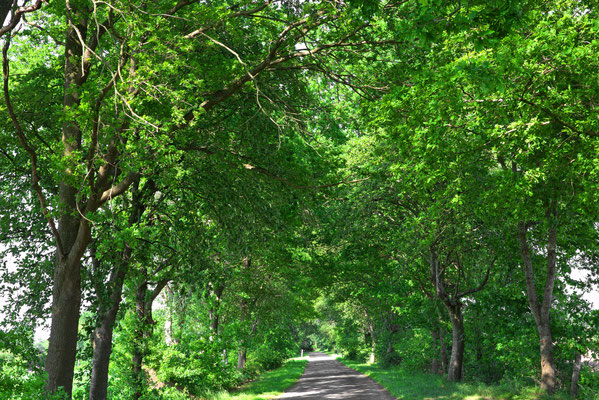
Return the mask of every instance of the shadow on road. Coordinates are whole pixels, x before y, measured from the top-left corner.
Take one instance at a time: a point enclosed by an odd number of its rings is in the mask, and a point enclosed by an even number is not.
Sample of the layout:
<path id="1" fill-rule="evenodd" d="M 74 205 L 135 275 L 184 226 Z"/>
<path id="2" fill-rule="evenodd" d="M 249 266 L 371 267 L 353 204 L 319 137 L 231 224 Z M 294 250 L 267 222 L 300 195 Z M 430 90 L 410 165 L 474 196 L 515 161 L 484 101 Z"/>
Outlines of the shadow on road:
<path id="1" fill-rule="evenodd" d="M 298 382 L 285 393 L 277 398 L 286 400 L 295 399 L 307 400 L 326 399 L 378 400 L 396 400 L 388 392 L 370 378 L 342 365 L 331 356 L 321 353 L 310 353 L 309 361 L 304 373 Z"/>

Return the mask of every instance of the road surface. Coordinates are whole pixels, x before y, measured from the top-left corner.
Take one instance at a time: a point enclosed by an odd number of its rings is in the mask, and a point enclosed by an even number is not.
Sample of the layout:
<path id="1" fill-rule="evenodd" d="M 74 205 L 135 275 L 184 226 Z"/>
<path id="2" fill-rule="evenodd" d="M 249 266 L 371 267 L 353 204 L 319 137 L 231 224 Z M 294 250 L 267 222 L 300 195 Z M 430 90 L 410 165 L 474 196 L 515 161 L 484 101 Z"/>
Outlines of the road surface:
<path id="1" fill-rule="evenodd" d="M 299 381 L 276 399 L 289 400 L 345 399 L 358 400 L 397 400 L 370 378 L 343 365 L 332 357 L 323 353 L 315 353 L 309 355 L 309 361 L 303 374 Z"/>

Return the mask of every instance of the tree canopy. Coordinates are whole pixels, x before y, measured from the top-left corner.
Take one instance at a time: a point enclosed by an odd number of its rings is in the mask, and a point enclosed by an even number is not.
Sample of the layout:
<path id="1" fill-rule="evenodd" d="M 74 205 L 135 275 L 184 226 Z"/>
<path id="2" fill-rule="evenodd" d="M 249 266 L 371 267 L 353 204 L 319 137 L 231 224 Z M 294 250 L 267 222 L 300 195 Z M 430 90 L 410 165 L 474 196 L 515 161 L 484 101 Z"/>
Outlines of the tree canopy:
<path id="1" fill-rule="evenodd" d="M 0 288 L 6 301 L 0 335 L 0 394 L 10 398 L 171 399 L 234 387 L 305 349 L 322 348 L 344 352 L 348 357 L 444 374 L 450 382 L 468 379 L 490 382 L 533 379 L 549 394 L 566 388 L 589 398 L 599 392 L 596 370 L 599 313 L 581 294 L 598 290 L 599 162 L 598 73 L 599 17 L 594 0 L 546 1 L 323 1 L 68 0 L 64 1 L 14 0 L 0 6 L 3 70 L 3 101 L 0 105 Z M 47 321 L 51 331 L 47 342 L 36 344 L 33 332 Z"/>

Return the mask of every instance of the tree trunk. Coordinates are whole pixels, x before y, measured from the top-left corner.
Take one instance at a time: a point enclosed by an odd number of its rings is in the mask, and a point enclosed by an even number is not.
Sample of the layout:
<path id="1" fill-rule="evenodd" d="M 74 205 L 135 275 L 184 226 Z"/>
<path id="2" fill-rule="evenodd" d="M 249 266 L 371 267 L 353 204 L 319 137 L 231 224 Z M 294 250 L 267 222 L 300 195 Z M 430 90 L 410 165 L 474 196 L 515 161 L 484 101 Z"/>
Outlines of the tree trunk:
<path id="1" fill-rule="evenodd" d="M 133 400 L 138 400 L 142 397 L 144 384 L 144 376 L 142 367 L 143 363 L 143 359 L 146 353 L 146 341 L 152 335 L 154 322 L 152 315 L 152 306 L 153 302 L 167 284 L 169 279 L 163 279 L 158 282 L 153 290 L 149 293 L 148 286 L 148 282 L 146 281 L 139 285 L 136 292 L 136 314 L 138 321 L 138 325 L 134 335 L 135 339 L 133 344 L 132 367 L 134 386 Z M 147 272 L 143 275 L 147 275 Z"/>
<path id="2" fill-rule="evenodd" d="M 218 334 L 220 319 L 219 311 L 220 305 L 220 301 L 222 294 L 224 290 L 224 285 L 218 285 L 212 293 L 214 296 L 214 303 L 209 310 L 210 332 L 209 340 L 210 342 L 214 341 Z"/>
<path id="3" fill-rule="evenodd" d="M 129 245 L 125 245 L 116 264 L 112 268 L 106 290 L 103 284 L 101 262 L 96 256 L 96 247 L 92 244 L 90 248 L 93 270 L 101 275 L 96 277 L 96 292 L 99 304 L 98 311 L 100 323 L 92 335 L 93 357 L 89 396 L 89 400 L 106 400 L 107 396 L 109 364 L 112 347 L 113 330 L 122 299 L 123 286 L 133 250 Z M 132 185 L 132 209 L 128 219 L 128 225 L 132 226 L 140 221 L 146 206 L 143 201 L 143 192 L 147 190 L 151 194 L 155 193 L 156 189 L 152 180 L 148 180 L 142 190 L 139 189 L 139 178 Z"/>
<path id="4" fill-rule="evenodd" d="M 435 374 L 439 374 L 440 375 L 444 373 L 441 366 L 440 355 L 440 342 L 439 331 L 435 325 L 431 331 L 433 342 L 433 347 L 435 351 L 439 351 L 435 357 L 434 355 L 431 364 L 431 372 Z"/>
<path id="5" fill-rule="evenodd" d="M 368 328 L 369 328 L 371 343 L 371 350 L 370 354 L 369 361 L 370 364 L 374 364 L 376 360 L 376 353 L 375 355 L 376 347 L 376 338 L 374 328 L 372 324 L 369 324 Z"/>
<path id="6" fill-rule="evenodd" d="M 165 340 L 165 344 L 168 346 L 175 344 L 175 339 L 174 341 L 173 337 L 172 324 L 173 326 L 172 317 L 172 311 L 169 310 L 168 313 L 167 317 L 165 321 L 164 330 Z"/>
<path id="7" fill-rule="evenodd" d="M 109 364 L 112 347 L 112 341 L 114 325 L 121 302 L 123 284 L 125 277 L 125 269 L 122 265 L 115 273 L 114 277 L 114 281 L 111 279 L 113 286 L 109 306 L 100 308 L 107 310 L 103 314 L 100 326 L 95 329 L 92 339 L 93 351 L 92 369 L 89 396 L 89 400 L 107 400 L 108 376 Z"/>
<path id="8" fill-rule="evenodd" d="M 240 372 L 245 369 L 246 359 L 246 350 L 244 344 L 244 340 L 243 338 L 239 340 L 239 346 L 237 368 Z M 240 304 L 240 325 L 243 326 L 246 318 L 247 304 L 247 299 L 243 298 Z"/>
<path id="9" fill-rule="evenodd" d="M 63 173 L 65 177 L 59 187 L 59 200 L 61 215 L 59 219 L 58 229 L 56 262 L 54 274 L 52 306 L 52 318 L 47 357 L 44 367 L 49 377 L 45 388 L 52 394 L 62 386 L 70 399 L 71 394 L 76 353 L 77 337 L 81 298 L 81 258 L 90 240 L 89 227 L 85 221 L 80 221 L 76 206 L 77 196 L 77 189 L 68 182 L 68 178 L 74 174 L 73 166 L 68 165 Z M 78 88 L 81 82 L 79 63 L 83 50 L 77 31 L 85 38 L 86 24 L 79 23 L 68 27 L 65 46 L 64 110 L 72 112 L 80 103 Z M 76 122 L 67 120 L 63 123 L 62 134 L 63 155 L 68 158 L 80 148 L 81 132 Z M 72 19 L 77 20 L 80 15 L 73 9 Z"/>
<path id="10" fill-rule="evenodd" d="M 556 382 L 556 370 L 553 355 L 553 349 L 552 336 L 550 326 L 550 315 L 552 295 L 556 274 L 556 264 L 557 254 L 556 250 L 557 236 L 556 226 L 552 225 L 551 217 L 556 214 L 554 209 L 548 209 L 546 216 L 547 222 L 549 227 L 547 237 L 547 250 L 546 279 L 543 291 L 542 303 L 539 303 L 536 289 L 533 265 L 527 238 L 528 227 L 526 223 L 522 222 L 518 224 L 518 237 L 525 276 L 528 302 L 536 324 L 540 343 L 541 375 L 541 389 L 548 393 L 554 393 Z"/>
<path id="11" fill-rule="evenodd" d="M 439 329 L 439 340 L 440 352 L 441 366 L 442 370 L 441 373 L 444 374 L 446 370 L 447 372 L 448 362 L 447 349 L 446 347 L 444 334 L 443 330 L 440 326 Z"/>
<path id="12" fill-rule="evenodd" d="M 552 336 L 548 320 L 538 329 L 540 340 L 541 370 L 541 388 L 549 393 L 554 392 L 556 383 L 556 371 L 553 354 L 553 349 Z"/>
<path id="13" fill-rule="evenodd" d="M 137 289 L 136 294 L 136 314 L 138 323 L 134 335 L 132 361 L 133 383 L 134 392 L 133 395 L 133 399 L 137 400 L 141 398 L 143 389 L 143 372 L 142 367 L 144 352 L 145 340 L 147 328 L 146 323 L 148 318 L 146 308 L 147 282 L 143 282 Z"/>
<path id="14" fill-rule="evenodd" d="M 210 323 L 209 326 L 210 332 L 209 341 L 212 342 L 214 341 L 217 335 L 219 323 L 219 318 L 218 314 L 215 310 L 214 308 L 210 308 L 209 311 L 209 319 Z"/>
<path id="15" fill-rule="evenodd" d="M 459 305 L 447 306 L 447 309 L 449 313 L 452 326 L 452 346 L 451 355 L 448 372 L 448 381 L 453 382 L 461 381 L 462 377 L 463 363 L 463 358 L 465 346 L 465 337 L 463 325 L 463 317 L 461 311 L 461 304 L 457 304 Z"/>
<path id="16" fill-rule="evenodd" d="M 435 305 L 437 316 L 437 323 L 434 329 L 438 330 L 437 331 L 437 336 L 439 340 L 439 354 L 441 367 L 440 372 L 441 375 L 445 374 L 445 370 L 447 372 L 448 362 L 447 350 L 445 342 L 445 333 L 443 329 L 443 317 L 441 309 Z"/>
<path id="17" fill-rule="evenodd" d="M 392 358 L 394 351 L 392 337 L 389 337 L 387 341 L 386 352 L 386 363 L 390 363 L 392 362 Z"/>
<path id="18" fill-rule="evenodd" d="M 239 350 L 238 355 L 237 369 L 240 371 L 244 370 L 246 362 L 247 350 L 243 347 Z"/>
<path id="19" fill-rule="evenodd" d="M 465 336 L 462 311 L 463 304 L 459 299 L 463 297 L 482 290 L 487 283 L 491 270 L 496 258 L 490 263 L 483 281 L 477 287 L 470 289 L 459 290 L 459 278 L 455 285 L 454 293 L 449 293 L 446 289 L 445 276 L 444 276 L 446 268 L 441 266 L 435 248 L 430 248 L 429 258 L 431 273 L 431 279 L 437 296 L 443 303 L 449 314 L 452 327 L 452 345 L 451 356 L 448 367 L 448 381 L 453 382 L 462 380 L 463 374 L 463 361 L 465 345 Z M 458 268 L 458 273 L 462 273 L 461 268 L 461 264 L 458 259 L 455 263 Z M 438 310 L 439 321 L 442 319 Z M 442 331 L 439 337 L 443 337 Z M 442 349 L 445 347 L 442 342 Z"/>
<path id="20" fill-rule="evenodd" d="M 580 378 L 582 362 L 582 354 L 577 352 L 575 357 L 572 376 L 570 391 L 570 396 L 574 398 L 578 395 L 578 390 L 579 388 L 578 383 Z"/>
<path id="21" fill-rule="evenodd" d="M 80 263 L 79 259 L 69 262 L 69 260 L 59 255 L 57 259 L 54 280 L 51 327 L 48 351 L 45 363 L 45 369 L 48 375 L 47 390 L 53 394 L 58 388 L 62 387 L 69 397 L 71 396 L 75 361 L 81 297 L 81 282 Z"/>

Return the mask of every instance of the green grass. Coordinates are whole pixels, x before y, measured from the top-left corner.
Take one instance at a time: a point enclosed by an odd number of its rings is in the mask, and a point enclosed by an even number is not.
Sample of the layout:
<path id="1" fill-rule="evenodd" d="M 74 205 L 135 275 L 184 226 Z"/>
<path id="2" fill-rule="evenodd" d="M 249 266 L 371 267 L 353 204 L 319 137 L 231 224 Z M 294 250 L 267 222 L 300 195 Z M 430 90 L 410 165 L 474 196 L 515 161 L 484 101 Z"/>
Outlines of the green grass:
<path id="1" fill-rule="evenodd" d="M 407 371 L 399 367 L 383 368 L 377 365 L 373 365 L 342 359 L 337 359 L 345 365 L 369 376 L 384 387 L 399 400 L 534 400 L 541 399 L 564 400 L 569 399 L 568 395 L 560 393 L 550 397 L 540 395 L 538 389 L 534 387 L 524 387 L 518 388 L 506 385 L 499 385 L 491 386 L 480 383 L 447 383 L 444 377 L 436 375 Z"/>
<path id="2" fill-rule="evenodd" d="M 296 382 L 303 373 L 308 360 L 299 358 L 289 360 L 280 368 L 267 372 L 261 375 L 255 380 L 241 387 L 238 391 L 231 393 L 223 392 L 206 395 L 201 399 L 210 400 L 263 400 L 272 399 L 282 394 L 285 390 Z"/>

